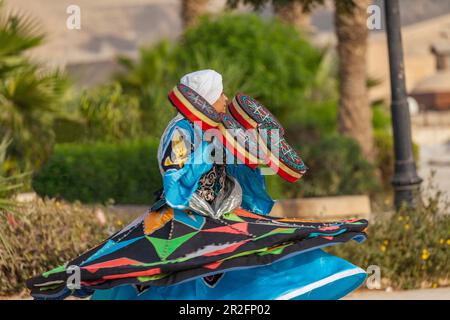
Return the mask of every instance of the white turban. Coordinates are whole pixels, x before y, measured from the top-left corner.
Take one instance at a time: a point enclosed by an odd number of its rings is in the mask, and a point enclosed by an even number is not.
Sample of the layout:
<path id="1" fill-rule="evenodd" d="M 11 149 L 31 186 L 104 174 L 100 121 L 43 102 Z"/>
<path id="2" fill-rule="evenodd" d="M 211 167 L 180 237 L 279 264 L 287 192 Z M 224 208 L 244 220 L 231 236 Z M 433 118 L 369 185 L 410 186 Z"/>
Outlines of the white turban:
<path id="1" fill-rule="evenodd" d="M 208 101 L 211 105 L 215 103 L 219 98 L 223 91 L 222 76 L 215 71 L 210 69 L 206 69 L 190 73 L 185 75 L 181 78 L 180 83 L 185 85 L 191 88 Z"/>

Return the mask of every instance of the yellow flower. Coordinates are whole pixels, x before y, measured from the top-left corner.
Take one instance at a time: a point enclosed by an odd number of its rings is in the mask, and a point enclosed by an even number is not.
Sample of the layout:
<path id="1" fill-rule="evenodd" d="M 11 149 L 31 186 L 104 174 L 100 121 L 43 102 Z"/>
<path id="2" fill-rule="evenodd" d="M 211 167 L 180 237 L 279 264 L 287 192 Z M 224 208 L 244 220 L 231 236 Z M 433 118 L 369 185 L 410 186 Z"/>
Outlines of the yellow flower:
<path id="1" fill-rule="evenodd" d="M 447 239 L 446 243 L 448 244 L 446 245 L 450 245 L 450 239 Z"/>
<path id="2" fill-rule="evenodd" d="M 403 219 L 402 215 L 401 217 L 400 215 L 398 218 L 398 221 L 402 221 Z"/>
<path id="3" fill-rule="evenodd" d="M 440 244 L 443 245 L 444 243 L 444 239 L 440 239 Z"/>
<path id="4" fill-rule="evenodd" d="M 383 243 L 386 247 L 389 243 L 389 240 L 384 240 Z"/>
<path id="5" fill-rule="evenodd" d="M 426 260 L 428 259 L 430 255 L 428 251 L 426 250 L 428 249 L 423 249 L 421 258 L 423 259 L 421 260 Z"/>
<path id="6" fill-rule="evenodd" d="M 116 221 L 116 225 L 121 226 L 123 224 L 121 220 L 117 219 Z"/>
<path id="7" fill-rule="evenodd" d="M 410 229 L 410 225 L 408 223 L 404 225 L 405 230 L 409 230 Z"/>
<path id="8" fill-rule="evenodd" d="M 384 252 L 386 251 L 386 246 L 385 245 L 381 245 L 380 248 L 381 251 Z"/>
<path id="9" fill-rule="evenodd" d="M 437 283 L 433 283 L 432 288 L 437 288 L 438 286 L 438 284 Z"/>

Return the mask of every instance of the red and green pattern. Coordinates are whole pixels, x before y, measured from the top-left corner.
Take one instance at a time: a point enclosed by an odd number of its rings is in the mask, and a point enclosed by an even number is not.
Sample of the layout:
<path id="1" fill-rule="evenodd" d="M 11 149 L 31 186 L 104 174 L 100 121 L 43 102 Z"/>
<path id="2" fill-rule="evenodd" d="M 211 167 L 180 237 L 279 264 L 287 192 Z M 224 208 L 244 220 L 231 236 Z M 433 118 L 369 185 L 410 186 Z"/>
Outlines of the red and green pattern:
<path id="1" fill-rule="evenodd" d="M 221 119 L 219 113 L 200 95 L 190 88 L 182 84 L 176 85 L 168 95 L 169 100 L 173 105 L 179 111 L 188 119 L 193 122 L 200 121 L 204 127 L 204 130 L 218 127 Z"/>
<path id="2" fill-rule="evenodd" d="M 238 92 L 228 106 L 229 113 L 237 120 L 247 129 L 255 129 L 261 127 L 275 129 L 279 129 L 280 135 L 284 135 L 285 132 L 283 127 L 276 117 L 265 107 L 255 99 L 245 94 L 239 93 Z"/>
<path id="3" fill-rule="evenodd" d="M 190 88 L 182 84 L 177 84 L 168 95 L 170 101 L 184 116 L 192 122 L 197 122 L 201 123 L 201 130 L 217 129 L 218 138 L 227 149 L 244 164 L 252 168 L 256 168 L 263 160 L 263 155 L 259 156 L 257 142 L 255 133 L 247 130 L 235 119 L 224 113 L 219 113 L 200 95 Z"/>
<path id="4" fill-rule="evenodd" d="M 256 136 L 264 158 L 263 163 L 270 167 L 282 178 L 292 183 L 300 179 L 308 169 L 297 152 L 288 143 L 284 136 L 284 129 L 281 124 L 271 112 L 259 102 L 247 95 L 240 93 L 236 95 L 228 106 L 229 113 L 246 129 L 256 129 Z M 275 137 L 274 133 L 278 134 Z M 272 148 L 275 147 L 276 151 Z"/>

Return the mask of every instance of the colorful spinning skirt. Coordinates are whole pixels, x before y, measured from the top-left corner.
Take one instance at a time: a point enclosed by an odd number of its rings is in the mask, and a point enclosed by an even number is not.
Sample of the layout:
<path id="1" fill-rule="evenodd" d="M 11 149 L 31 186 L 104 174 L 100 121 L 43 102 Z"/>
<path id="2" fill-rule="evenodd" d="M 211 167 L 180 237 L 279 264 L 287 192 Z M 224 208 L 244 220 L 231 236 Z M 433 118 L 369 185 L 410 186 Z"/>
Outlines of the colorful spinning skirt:
<path id="1" fill-rule="evenodd" d="M 227 213 L 220 219 L 214 219 L 186 210 L 171 209 L 168 205 L 142 216 L 97 246 L 66 264 L 27 281 L 27 285 L 36 299 L 61 299 L 70 295 L 85 297 L 93 294 L 93 299 L 338 299 L 361 285 L 366 276 L 364 271 L 344 260 L 326 253 L 319 248 L 354 240 L 362 243 L 366 238 L 364 231 L 368 221 L 355 219 L 333 222 L 315 222 L 259 215 L 239 208 Z M 66 286 L 74 272 L 78 272 L 81 283 L 75 287 Z"/>

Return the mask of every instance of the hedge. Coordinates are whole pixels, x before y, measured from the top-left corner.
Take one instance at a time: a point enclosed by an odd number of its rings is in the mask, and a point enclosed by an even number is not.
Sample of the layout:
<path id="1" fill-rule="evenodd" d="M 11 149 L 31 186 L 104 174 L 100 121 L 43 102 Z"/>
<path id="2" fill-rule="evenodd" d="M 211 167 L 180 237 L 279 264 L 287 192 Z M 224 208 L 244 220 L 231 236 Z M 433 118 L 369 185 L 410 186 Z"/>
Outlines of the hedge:
<path id="1" fill-rule="evenodd" d="M 106 207 L 89 207 L 83 206 L 79 203 L 68 203 L 51 199 L 36 199 L 20 207 L 15 214 L 5 212 L 6 219 L 0 219 L 0 225 L 4 234 L 5 242 L 0 242 L 0 297 L 19 293 L 26 294 L 25 281 L 30 278 L 63 264 L 86 251 L 102 241 L 116 231 L 123 227 L 123 222 L 112 213 L 108 212 L 106 222 L 101 224 L 96 213 L 100 210 L 105 213 Z"/>
<path id="2" fill-rule="evenodd" d="M 392 288 L 396 290 L 403 289 L 412 289 L 446 287 L 450 286 L 450 262 L 449 258 L 450 240 L 450 205 L 446 194 L 442 193 L 431 180 L 427 187 L 421 189 L 422 199 L 414 208 L 404 207 L 394 212 L 389 212 L 387 206 L 375 215 L 368 227 L 368 241 L 363 244 L 349 243 L 344 246 L 334 246 L 325 250 L 366 269 L 371 265 L 379 266 L 381 274 L 381 289 Z"/>
<path id="3" fill-rule="evenodd" d="M 64 144 L 56 145 L 53 156 L 33 178 L 33 188 L 41 196 L 62 198 L 71 201 L 79 200 L 85 203 L 106 202 L 113 200 L 118 203 L 127 204 L 150 204 L 154 199 L 153 193 L 161 188 L 161 178 L 157 163 L 157 150 L 159 141 L 155 139 L 145 139 L 138 141 L 132 141 L 117 143 Z"/>
<path id="4" fill-rule="evenodd" d="M 79 200 L 85 203 L 104 203 L 113 200 L 117 203 L 126 204 L 150 204 L 153 200 L 153 193 L 161 188 L 162 183 L 156 157 L 159 140 L 155 139 L 148 139 L 140 141 L 115 144 L 105 143 L 75 144 L 62 144 L 56 146 L 54 154 L 46 165 L 33 177 L 33 187 L 40 196 L 59 197 L 69 201 Z M 298 183 L 292 184 L 286 182 L 276 175 L 267 177 L 268 192 L 275 199 L 296 197 L 370 193 L 380 190 L 374 172 L 374 167 L 364 160 L 357 144 L 351 139 L 337 135 L 331 135 L 322 139 L 316 144 L 309 144 L 302 146 L 296 146 L 306 163 L 310 168 L 307 175 Z"/>

